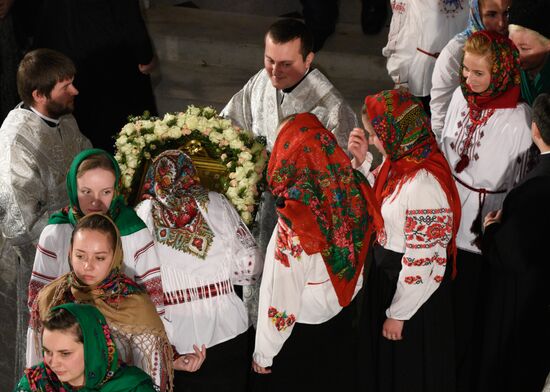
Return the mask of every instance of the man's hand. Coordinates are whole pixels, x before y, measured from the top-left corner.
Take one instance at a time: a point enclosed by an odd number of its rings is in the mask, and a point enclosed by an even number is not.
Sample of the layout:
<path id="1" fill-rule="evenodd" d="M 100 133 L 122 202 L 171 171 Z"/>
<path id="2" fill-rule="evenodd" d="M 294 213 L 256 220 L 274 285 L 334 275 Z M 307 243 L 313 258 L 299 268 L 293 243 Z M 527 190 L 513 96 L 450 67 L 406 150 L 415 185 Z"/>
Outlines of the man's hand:
<path id="1" fill-rule="evenodd" d="M 355 159 L 354 168 L 361 166 L 365 159 L 367 154 L 369 145 L 368 140 L 363 129 L 359 128 L 354 128 L 351 132 L 348 141 L 348 150 L 351 152 Z"/>
<path id="2" fill-rule="evenodd" d="M 405 321 L 389 318 L 383 323 L 382 333 L 385 338 L 389 340 L 402 340 L 402 333 L 404 322 Z"/>
<path id="3" fill-rule="evenodd" d="M 269 374 L 271 373 L 271 369 L 266 368 L 262 367 L 259 365 L 254 361 L 253 360 L 252 367 L 254 371 L 255 372 L 259 374 Z"/>
<path id="4" fill-rule="evenodd" d="M 192 372 L 199 370 L 206 358 L 206 348 L 204 344 L 203 344 L 201 349 L 199 350 L 198 346 L 194 345 L 193 346 L 195 353 L 185 354 L 175 360 L 173 364 L 174 369 L 183 371 Z"/>
<path id="5" fill-rule="evenodd" d="M 502 210 L 498 210 L 496 211 L 492 211 L 487 214 L 484 219 L 484 228 L 486 228 L 490 225 L 494 223 L 500 223 L 502 218 Z"/>

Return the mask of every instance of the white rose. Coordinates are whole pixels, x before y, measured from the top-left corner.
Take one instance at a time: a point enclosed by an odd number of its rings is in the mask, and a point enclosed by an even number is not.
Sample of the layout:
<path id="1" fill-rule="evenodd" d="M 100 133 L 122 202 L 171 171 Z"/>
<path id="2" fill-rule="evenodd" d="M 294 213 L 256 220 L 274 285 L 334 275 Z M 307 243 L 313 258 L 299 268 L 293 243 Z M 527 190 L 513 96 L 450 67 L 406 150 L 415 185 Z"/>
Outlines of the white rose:
<path id="1" fill-rule="evenodd" d="M 168 130 L 169 129 L 167 125 L 160 123 L 154 129 L 154 134 L 160 138 L 163 138 L 165 134 Z"/>
<path id="2" fill-rule="evenodd" d="M 228 128 L 232 126 L 231 120 L 225 119 L 220 119 L 219 124 L 222 129 Z"/>
<path id="3" fill-rule="evenodd" d="M 217 144 L 219 144 L 223 138 L 222 134 L 218 132 L 214 131 L 212 131 L 208 136 L 211 142 Z"/>
<path id="4" fill-rule="evenodd" d="M 180 128 L 175 127 L 171 127 L 168 132 L 167 134 L 170 138 L 175 139 L 177 139 L 182 136 L 182 132 Z"/>
<path id="5" fill-rule="evenodd" d="M 181 128 L 185 125 L 186 119 L 187 118 L 183 115 L 178 115 L 176 125 Z"/>
<path id="6" fill-rule="evenodd" d="M 144 135 L 145 140 L 147 144 L 152 143 L 150 142 L 158 140 L 158 136 L 153 133 L 154 134 L 148 134 Z"/>
<path id="7" fill-rule="evenodd" d="M 244 223 L 248 225 L 252 222 L 252 215 L 249 211 L 245 211 L 241 213 L 241 217 Z"/>
<path id="8" fill-rule="evenodd" d="M 130 168 L 134 169 L 137 168 L 138 164 L 138 162 L 137 158 L 131 157 L 130 157 L 127 162 L 127 166 Z"/>
<path id="9" fill-rule="evenodd" d="M 132 176 L 128 175 L 129 174 L 124 174 L 122 177 L 122 182 L 125 188 L 129 188 L 131 186 L 132 180 Z"/>
<path id="10" fill-rule="evenodd" d="M 149 131 L 153 129 L 154 127 L 154 123 L 149 120 L 141 120 L 140 123 L 142 129 Z"/>
<path id="11" fill-rule="evenodd" d="M 208 106 L 204 108 L 203 109 L 203 114 L 204 116 L 209 117 L 213 116 L 217 113 L 215 109 L 209 106 Z"/>
<path id="12" fill-rule="evenodd" d="M 246 172 L 253 171 L 254 171 L 254 163 L 250 161 L 245 161 L 242 166 Z"/>
<path id="13" fill-rule="evenodd" d="M 252 154 L 247 151 L 242 151 L 244 152 L 239 153 L 239 158 L 243 159 L 243 161 L 251 161 L 253 157 Z"/>
<path id="14" fill-rule="evenodd" d="M 246 172 L 243 167 L 237 167 L 235 171 L 235 179 L 240 182 L 242 179 L 246 177 Z"/>
<path id="15" fill-rule="evenodd" d="M 176 120 L 176 116 L 172 114 L 168 113 L 164 115 L 163 122 L 167 123 L 174 122 L 172 121 Z"/>
<path id="16" fill-rule="evenodd" d="M 230 147 L 234 149 L 240 149 L 244 146 L 243 142 L 239 139 L 235 139 L 230 142 Z"/>
<path id="17" fill-rule="evenodd" d="M 122 128 L 121 133 L 129 136 L 136 132 L 136 128 L 134 124 L 132 123 L 128 123 Z"/>
<path id="18" fill-rule="evenodd" d="M 189 115 L 196 116 L 200 115 L 201 109 L 197 107 L 190 105 L 192 106 L 189 106 L 186 113 Z"/>
<path id="19" fill-rule="evenodd" d="M 125 145 L 128 141 L 128 140 L 127 136 L 123 135 L 122 135 L 116 140 L 115 144 L 120 147 L 121 146 Z"/>
<path id="20" fill-rule="evenodd" d="M 231 200 L 232 200 L 238 196 L 237 188 L 235 187 L 229 187 L 226 193 L 226 196 Z"/>
<path id="21" fill-rule="evenodd" d="M 236 139 L 238 135 L 237 134 L 233 128 L 228 128 L 223 130 L 223 135 L 227 141 L 231 142 L 231 141 Z"/>
<path id="22" fill-rule="evenodd" d="M 189 116 L 188 118 L 187 116 L 185 123 L 187 127 L 188 128 L 192 130 L 195 129 L 197 129 L 198 125 L 198 121 L 197 117 Z"/>

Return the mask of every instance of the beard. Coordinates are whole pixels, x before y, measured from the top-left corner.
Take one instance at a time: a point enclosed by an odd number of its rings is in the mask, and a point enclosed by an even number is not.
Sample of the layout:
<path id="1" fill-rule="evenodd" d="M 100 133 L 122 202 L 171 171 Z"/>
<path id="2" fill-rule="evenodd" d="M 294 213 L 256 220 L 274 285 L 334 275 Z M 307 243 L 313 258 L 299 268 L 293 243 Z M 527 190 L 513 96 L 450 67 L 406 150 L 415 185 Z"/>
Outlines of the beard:
<path id="1" fill-rule="evenodd" d="M 67 104 L 63 104 L 58 102 L 54 100 L 49 99 L 46 103 L 45 107 L 47 112 L 51 118 L 57 119 L 62 116 L 67 114 L 71 114 L 74 109 L 74 100 Z"/>

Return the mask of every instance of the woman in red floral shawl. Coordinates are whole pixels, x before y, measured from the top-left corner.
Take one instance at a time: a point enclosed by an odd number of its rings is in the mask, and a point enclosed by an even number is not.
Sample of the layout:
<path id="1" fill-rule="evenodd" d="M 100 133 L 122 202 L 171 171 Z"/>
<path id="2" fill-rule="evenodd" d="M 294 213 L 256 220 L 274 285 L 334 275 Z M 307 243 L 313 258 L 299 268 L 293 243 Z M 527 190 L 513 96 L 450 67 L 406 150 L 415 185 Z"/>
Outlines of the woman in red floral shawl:
<path id="1" fill-rule="evenodd" d="M 332 133 L 326 130 L 313 114 L 304 113 L 293 116 L 282 124 L 270 158 L 268 170 L 268 183 L 276 200 L 277 211 L 279 219 L 267 249 L 260 293 L 254 362 L 254 369 L 257 373 L 257 390 L 271 390 L 265 383 L 293 390 L 322 390 L 351 389 L 355 380 L 354 352 L 355 348 L 353 324 L 354 298 L 362 286 L 362 274 L 373 226 L 379 222 L 374 195 L 365 178 L 352 168 L 350 159 L 338 145 Z"/>
<path id="2" fill-rule="evenodd" d="M 360 364 L 365 369 L 362 390 L 371 392 L 382 391 L 433 392 L 454 391 L 454 342 L 450 284 L 456 247 L 454 241 L 460 218 L 460 201 L 447 163 L 437 146 L 429 124 L 429 120 L 419 101 L 407 92 L 391 89 L 366 98 L 363 122 L 369 134 L 369 142 L 363 130 L 353 129 L 349 142 L 349 149 L 355 157 L 354 163 L 367 175 L 369 170 L 365 152 L 370 141 L 384 156 L 384 162 L 378 170 L 375 185 L 376 198 L 380 204 L 384 224 L 377 234 L 377 242 L 373 247 L 373 260 L 366 285 L 365 302 L 359 329 L 363 335 Z"/>

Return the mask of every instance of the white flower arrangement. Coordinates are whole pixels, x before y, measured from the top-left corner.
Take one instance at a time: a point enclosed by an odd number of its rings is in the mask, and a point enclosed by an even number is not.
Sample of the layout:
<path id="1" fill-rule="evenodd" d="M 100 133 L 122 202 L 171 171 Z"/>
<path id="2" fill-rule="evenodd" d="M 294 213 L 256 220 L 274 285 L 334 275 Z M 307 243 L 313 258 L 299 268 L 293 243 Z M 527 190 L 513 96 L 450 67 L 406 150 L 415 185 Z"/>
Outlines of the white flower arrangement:
<path id="1" fill-rule="evenodd" d="M 125 125 L 119 133 L 115 143 L 117 151 L 115 157 L 120 167 L 123 192 L 128 196 L 138 187 L 144 163 L 164 150 L 180 147 L 190 140 L 198 140 L 207 151 L 210 157 L 217 160 L 228 168 L 228 176 L 221 185 L 228 200 L 234 205 L 244 222 L 248 225 L 252 223 L 255 209 L 258 203 L 260 192 L 259 186 L 264 185 L 263 175 L 267 160 L 267 153 L 265 147 L 265 139 L 253 137 L 251 133 L 233 125 L 231 121 L 218 116 L 216 110 L 211 107 L 202 108 L 189 106 L 185 112 L 169 113 L 162 118 L 134 117 L 129 119 L 129 123 Z"/>

